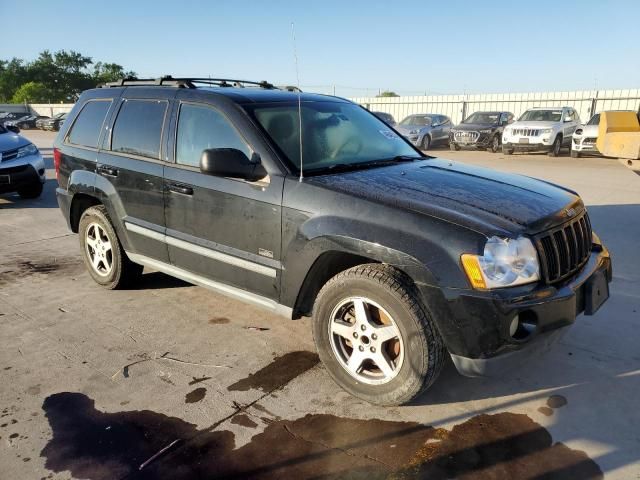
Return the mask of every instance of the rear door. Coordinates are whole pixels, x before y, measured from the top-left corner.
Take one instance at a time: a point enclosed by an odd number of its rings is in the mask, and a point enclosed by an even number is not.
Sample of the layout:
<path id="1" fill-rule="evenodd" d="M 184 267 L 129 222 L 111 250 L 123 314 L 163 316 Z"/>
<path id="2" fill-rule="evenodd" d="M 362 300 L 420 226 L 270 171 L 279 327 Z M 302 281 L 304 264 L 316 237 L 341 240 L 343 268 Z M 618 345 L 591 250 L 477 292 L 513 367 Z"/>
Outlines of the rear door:
<path id="1" fill-rule="evenodd" d="M 176 101 L 174 118 L 176 136 L 172 135 L 174 162 L 165 168 L 165 198 L 166 236 L 171 264 L 211 280 L 222 282 L 273 299 L 278 299 L 280 273 L 282 177 L 275 175 L 256 182 L 213 176 L 201 173 L 198 165 L 203 150 L 211 148 L 234 148 L 242 151 L 251 159 L 255 153 L 263 154 L 245 133 L 253 125 L 245 119 L 242 127 L 237 127 L 239 114 L 231 107 L 216 104 L 215 100 L 193 102 L 191 92 L 179 92 L 178 97 L 185 96 L 184 100 Z"/>
<path id="2" fill-rule="evenodd" d="M 165 89 L 146 89 L 137 87 L 126 90 L 115 113 L 111 129 L 104 142 L 104 147 L 99 154 L 97 169 L 100 186 L 96 183 L 96 190 L 101 190 L 107 196 L 105 203 L 110 206 L 110 214 L 118 217 L 117 228 L 124 228 L 125 232 L 120 232 L 127 240 L 125 248 L 130 252 L 139 254 L 162 261 L 168 262 L 168 253 L 164 238 L 165 227 L 164 216 L 163 180 L 164 164 L 162 157 L 166 140 L 165 123 L 168 119 L 169 103 Z"/>

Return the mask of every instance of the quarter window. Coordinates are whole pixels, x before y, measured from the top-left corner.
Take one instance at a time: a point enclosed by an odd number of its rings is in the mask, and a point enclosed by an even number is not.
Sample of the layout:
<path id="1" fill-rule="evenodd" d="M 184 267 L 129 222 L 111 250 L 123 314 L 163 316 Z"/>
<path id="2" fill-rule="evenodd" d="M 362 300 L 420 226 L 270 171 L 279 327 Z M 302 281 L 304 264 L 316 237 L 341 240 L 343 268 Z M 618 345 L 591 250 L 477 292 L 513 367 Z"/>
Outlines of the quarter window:
<path id="1" fill-rule="evenodd" d="M 76 145 L 93 148 L 97 148 L 99 136 L 107 113 L 112 101 L 94 100 L 86 103 L 78 115 L 67 138 L 68 143 Z"/>
<path id="2" fill-rule="evenodd" d="M 159 159 L 162 130 L 167 105 L 167 101 L 145 100 L 125 100 L 122 105 L 113 128 L 111 148 L 112 151 L 137 155 Z"/>
<path id="3" fill-rule="evenodd" d="M 176 160 L 178 164 L 195 167 L 199 167 L 201 157 L 204 150 L 214 148 L 232 148 L 242 151 L 250 158 L 251 150 L 236 130 L 222 114 L 212 108 L 200 105 L 182 104 L 180 109 L 177 132 Z"/>

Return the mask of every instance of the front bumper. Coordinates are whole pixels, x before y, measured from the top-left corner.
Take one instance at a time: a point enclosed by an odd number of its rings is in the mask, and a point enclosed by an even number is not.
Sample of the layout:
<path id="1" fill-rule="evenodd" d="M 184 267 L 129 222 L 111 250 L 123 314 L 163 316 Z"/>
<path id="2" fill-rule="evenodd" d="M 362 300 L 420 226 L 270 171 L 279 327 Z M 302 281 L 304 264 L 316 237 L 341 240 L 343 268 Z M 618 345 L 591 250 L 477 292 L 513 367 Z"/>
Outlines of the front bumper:
<path id="1" fill-rule="evenodd" d="M 558 285 L 523 286 L 491 291 L 442 289 L 442 298 L 429 289 L 436 287 L 420 286 L 420 290 L 429 306 L 454 363 L 461 374 L 468 376 L 494 376 L 517 367 L 527 360 L 538 355 L 565 334 L 568 326 L 572 325 L 579 313 L 593 314 L 590 284 L 600 279 L 607 287 L 612 278 L 612 269 L 610 256 L 606 248 L 599 244 L 594 244 L 588 262 L 574 277 Z M 521 319 L 526 318 L 535 323 L 535 330 L 526 338 L 518 340 L 511 336 L 509 329 L 511 322 L 517 316 Z"/>
<path id="2" fill-rule="evenodd" d="M 46 179 L 45 168 L 45 164 L 41 154 L 37 154 L 3 162 L 0 163 L 0 193 L 15 192 L 22 188 L 38 183 L 45 183 Z"/>
<path id="3" fill-rule="evenodd" d="M 598 153 L 598 151 L 595 143 L 588 142 L 584 142 L 584 140 L 581 136 L 580 138 L 573 137 L 571 146 L 572 150 L 580 152 L 589 152 Z"/>
<path id="4" fill-rule="evenodd" d="M 536 140 L 525 143 L 504 142 L 504 139 L 502 144 L 505 148 L 510 149 L 516 151 L 521 151 L 525 152 L 540 151 L 547 152 L 551 150 L 553 144 L 548 144 L 545 142 L 540 142 Z"/>
<path id="5" fill-rule="evenodd" d="M 492 142 L 493 134 L 489 133 L 480 133 L 476 139 L 467 140 L 463 141 L 456 139 L 455 134 L 449 135 L 449 143 L 454 144 L 462 148 L 486 148 L 490 147 Z"/>

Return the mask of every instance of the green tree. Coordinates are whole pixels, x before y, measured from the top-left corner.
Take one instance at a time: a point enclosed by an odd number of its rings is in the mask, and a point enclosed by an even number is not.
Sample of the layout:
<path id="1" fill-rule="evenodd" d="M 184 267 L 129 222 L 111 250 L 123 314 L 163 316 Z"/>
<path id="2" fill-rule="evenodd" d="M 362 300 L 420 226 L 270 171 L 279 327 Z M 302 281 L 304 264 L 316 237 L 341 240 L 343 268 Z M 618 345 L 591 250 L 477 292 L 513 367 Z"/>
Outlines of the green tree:
<path id="1" fill-rule="evenodd" d="M 377 97 L 397 97 L 401 96 L 392 91 L 384 91 L 377 95 Z"/>
<path id="2" fill-rule="evenodd" d="M 11 103 L 48 103 L 51 99 L 51 93 L 45 85 L 41 83 L 32 81 L 23 84 L 17 89 L 11 99 Z"/>
<path id="3" fill-rule="evenodd" d="M 93 80 L 97 85 L 115 81 L 123 78 L 136 76 L 135 72 L 129 71 L 125 71 L 121 65 L 114 63 L 108 63 L 98 62 L 94 64 L 93 71 L 91 75 Z"/>
<path id="4" fill-rule="evenodd" d="M 10 60 L 0 60 L 0 102 L 8 102 L 12 97 L 16 90 L 24 83 L 28 81 L 28 74 L 27 69 L 22 59 L 14 58 Z"/>

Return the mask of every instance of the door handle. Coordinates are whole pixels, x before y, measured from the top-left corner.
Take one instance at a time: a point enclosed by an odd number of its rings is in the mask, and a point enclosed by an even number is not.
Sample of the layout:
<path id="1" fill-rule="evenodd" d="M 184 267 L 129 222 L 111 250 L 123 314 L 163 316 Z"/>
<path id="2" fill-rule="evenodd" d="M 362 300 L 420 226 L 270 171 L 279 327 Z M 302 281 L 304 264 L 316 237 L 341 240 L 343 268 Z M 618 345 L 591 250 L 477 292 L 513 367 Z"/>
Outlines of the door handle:
<path id="1" fill-rule="evenodd" d="M 185 195 L 193 195 L 193 188 L 190 186 L 181 184 L 171 183 L 168 186 L 168 188 L 171 192 L 178 193 Z"/>
<path id="2" fill-rule="evenodd" d="M 113 167 L 103 165 L 99 167 L 98 168 L 98 172 L 105 175 L 110 176 L 116 177 L 118 174 L 118 169 Z"/>

